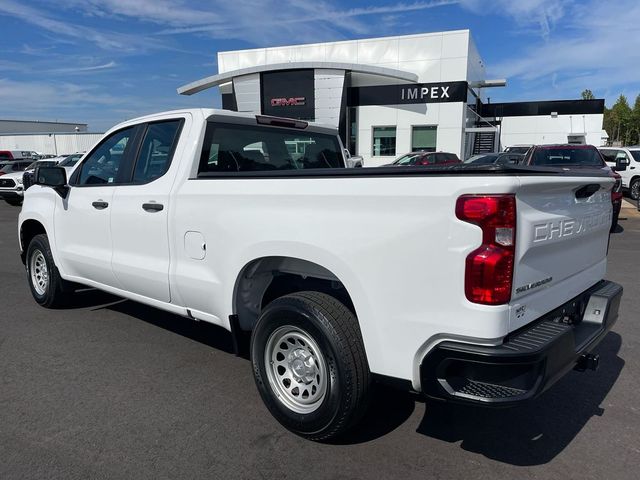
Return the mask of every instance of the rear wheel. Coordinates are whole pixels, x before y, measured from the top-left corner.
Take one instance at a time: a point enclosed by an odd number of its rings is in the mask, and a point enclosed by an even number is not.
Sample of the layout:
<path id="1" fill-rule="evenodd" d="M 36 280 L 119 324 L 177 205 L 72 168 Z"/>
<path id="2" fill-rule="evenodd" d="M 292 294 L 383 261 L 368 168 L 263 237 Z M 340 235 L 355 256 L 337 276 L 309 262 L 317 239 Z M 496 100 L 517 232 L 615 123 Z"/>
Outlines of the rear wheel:
<path id="1" fill-rule="evenodd" d="M 630 192 L 630 196 L 633 200 L 637 201 L 640 197 L 640 178 L 636 178 L 631 182 L 629 190 Z"/>
<path id="2" fill-rule="evenodd" d="M 54 262 L 46 234 L 39 234 L 34 237 L 29 244 L 26 257 L 26 265 L 29 285 L 32 295 L 38 304 L 47 308 L 52 308 L 62 306 L 66 301 L 65 288 L 66 282 L 62 279 Z"/>
<path id="3" fill-rule="evenodd" d="M 347 307 L 331 296 L 317 292 L 300 292 L 278 298 L 268 305 L 259 320 L 252 334 L 251 345 L 251 355 L 255 380 L 260 394 L 266 406 L 277 420 L 289 430 L 301 436 L 314 440 L 326 440 L 345 432 L 360 419 L 366 408 L 370 384 L 370 375 L 357 319 Z"/>

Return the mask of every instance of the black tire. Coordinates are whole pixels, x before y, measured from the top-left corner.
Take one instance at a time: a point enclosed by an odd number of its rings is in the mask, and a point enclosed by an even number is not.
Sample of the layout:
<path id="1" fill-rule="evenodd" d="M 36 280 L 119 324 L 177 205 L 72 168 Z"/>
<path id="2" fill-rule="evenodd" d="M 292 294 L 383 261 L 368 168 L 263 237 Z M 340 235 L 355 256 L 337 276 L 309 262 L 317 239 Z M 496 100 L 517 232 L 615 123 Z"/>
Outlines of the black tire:
<path id="1" fill-rule="evenodd" d="M 342 434 L 358 422 L 366 410 L 371 382 L 371 376 L 357 319 L 349 309 L 335 298 L 319 292 L 300 292 L 277 298 L 266 307 L 253 330 L 251 340 L 251 357 L 256 385 L 265 404 L 274 417 L 287 429 L 305 438 L 317 441 L 327 440 Z M 273 361 L 268 366 L 266 357 L 272 335 L 276 335 L 288 329 L 304 332 L 317 345 L 320 357 L 318 373 L 326 372 L 323 390 L 323 396 L 313 411 L 301 413 L 289 407 L 286 402 L 287 395 L 276 391 L 283 388 L 278 382 L 273 381 L 274 372 Z M 309 351 L 313 354 L 312 343 L 308 344 Z M 321 380 L 319 375 L 312 373 L 312 377 Z M 284 361 L 294 353 L 293 346 L 291 353 Z M 307 388 L 302 382 L 301 387 Z"/>
<path id="2" fill-rule="evenodd" d="M 633 179 L 629 186 L 629 194 L 632 200 L 636 201 L 639 199 L 640 195 L 640 178 Z"/>
<path id="3" fill-rule="evenodd" d="M 9 205 L 16 206 L 21 206 L 23 202 L 23 200 L 22 199 L 6 198 L 5 200 Z"/>
<path id="4" fill-rule="evenodd" d="M 37 303 L 46 308 L 54 308 L 64 306 L 67 300 L 66 289 L 67 283 L 61 278 L 52 256 L 48 239 L 46 234 L 39 234 L 32 238 L 27 249 L 26 260 L 27 279 L 32 295 Z M 34 277 L 33 273 L 35 258 L 39 253 L 42 254 L 41 259 L 46 267 L 47 277 L 46 286 L 36 285 L 37 280 Z"/>

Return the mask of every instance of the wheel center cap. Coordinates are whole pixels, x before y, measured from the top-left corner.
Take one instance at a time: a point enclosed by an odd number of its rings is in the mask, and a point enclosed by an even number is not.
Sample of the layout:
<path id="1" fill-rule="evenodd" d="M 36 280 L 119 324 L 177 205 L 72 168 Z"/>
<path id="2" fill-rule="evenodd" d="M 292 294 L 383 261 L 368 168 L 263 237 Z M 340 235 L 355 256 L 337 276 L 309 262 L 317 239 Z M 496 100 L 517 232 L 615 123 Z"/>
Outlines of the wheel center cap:
<path id="1" fill-rule="evenodd" d="M 307 384 L 313 381 L 317 370 L 315 362 L 312 356 L 308 351 L 302 349 L 298 349 L 291 353 L 289 361 L 289 366 L 295 376 L 297 381 L 306 383 Z"/>
<path id="2" fill-rule="evenodd" d="M 301 359 L 295 359 L 292 363 L 292 368 L 297 375 L 302 377 L 305 373 L 306 369 L 304 363 Z"/>

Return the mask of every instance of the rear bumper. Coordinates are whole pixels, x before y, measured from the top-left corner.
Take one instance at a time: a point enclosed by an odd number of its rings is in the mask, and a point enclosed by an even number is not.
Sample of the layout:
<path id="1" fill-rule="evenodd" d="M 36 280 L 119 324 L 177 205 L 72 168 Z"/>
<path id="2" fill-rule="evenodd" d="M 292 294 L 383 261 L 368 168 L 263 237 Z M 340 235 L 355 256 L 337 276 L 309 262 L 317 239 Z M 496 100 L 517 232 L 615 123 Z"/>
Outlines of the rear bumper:
<path id="1" fill-rule="evenodd" d="M 623 290 L 622 286 L 608 281 L 602 281 L 575 298 L 529 325 L 509 335 L 501 345 L 491 347 L 447 341 L 440 344 L 426 355 L 420 367 L 422 392 L 430 398 L 491 406 L 509 406 L 535 397 L 550 387 L 570 370 L 575 368 L 585 370 L 587 360 L 597 360 L 587 355 L 606 335 L 617 319 L 619 306 Z"/>

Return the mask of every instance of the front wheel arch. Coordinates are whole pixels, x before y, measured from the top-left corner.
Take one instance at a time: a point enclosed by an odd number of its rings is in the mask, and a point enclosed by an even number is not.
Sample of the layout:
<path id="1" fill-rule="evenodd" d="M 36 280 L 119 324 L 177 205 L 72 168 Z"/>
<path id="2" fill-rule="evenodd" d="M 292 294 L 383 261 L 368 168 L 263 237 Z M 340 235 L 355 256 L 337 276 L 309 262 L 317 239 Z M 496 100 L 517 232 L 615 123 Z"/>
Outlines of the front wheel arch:
<path id="1" fill-rule="evenodd" d="M 23 264 L 26 264 L 26 256 L 28 247 L 32 239 L 37 235 L 41 234 L 48 235 L 46 230 L 43 224 L 37 220 L 32 219 L 28 219 L 23 222 L 20 227 L 20 244 L 22 253 L 21 257 Z"/>

